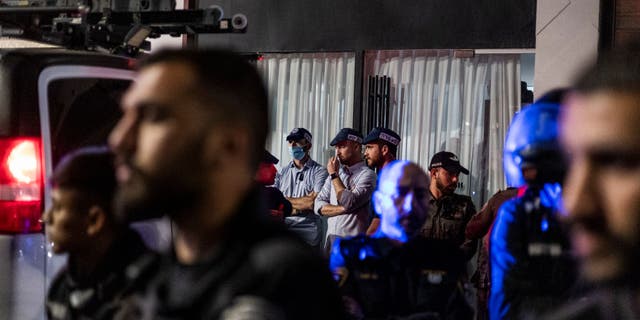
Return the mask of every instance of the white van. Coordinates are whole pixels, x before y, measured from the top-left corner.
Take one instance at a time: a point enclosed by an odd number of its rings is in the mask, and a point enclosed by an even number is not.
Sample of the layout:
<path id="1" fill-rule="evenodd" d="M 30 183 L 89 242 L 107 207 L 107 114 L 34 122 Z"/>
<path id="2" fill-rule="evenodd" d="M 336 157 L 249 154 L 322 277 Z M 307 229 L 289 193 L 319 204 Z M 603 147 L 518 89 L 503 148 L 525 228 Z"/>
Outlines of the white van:
<path id="1" fill-rule="evenodd" d="M 43 46 L 33 43 L 0 39 L 0 79 L 0 319 L 45 319 L 44 303 L 49 282 L 64 262 L 66 258 L 53 256 L 47 246 L 41 216 L 44 209 L 50 205 L 50 189 L 47 180 L 56 164 L 65 153 L 82 146 L 106 144 L 108 134 L 121 115 L 119 107 L 120 97 L 134 79 L 133 60 L 126 58 L 96 53 Z M 166 246 L 170 240 L 170 228 L 168 223 L 140 225 L 145 240 L 155 248 Z"/>

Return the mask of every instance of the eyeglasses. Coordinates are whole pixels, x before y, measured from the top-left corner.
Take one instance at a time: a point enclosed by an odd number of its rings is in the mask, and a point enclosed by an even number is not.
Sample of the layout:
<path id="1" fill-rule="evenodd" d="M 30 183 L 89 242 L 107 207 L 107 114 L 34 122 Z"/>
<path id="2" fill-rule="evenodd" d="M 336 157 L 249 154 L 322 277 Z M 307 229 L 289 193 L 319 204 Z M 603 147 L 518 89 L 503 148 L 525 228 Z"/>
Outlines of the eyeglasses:
<path id="1" fill-rule="evenodd" d="M 298 172 L 296 174 L 296 179 L 300 181 L 303 181 L 304 177 L 304 175 L 302 171 Z"/>

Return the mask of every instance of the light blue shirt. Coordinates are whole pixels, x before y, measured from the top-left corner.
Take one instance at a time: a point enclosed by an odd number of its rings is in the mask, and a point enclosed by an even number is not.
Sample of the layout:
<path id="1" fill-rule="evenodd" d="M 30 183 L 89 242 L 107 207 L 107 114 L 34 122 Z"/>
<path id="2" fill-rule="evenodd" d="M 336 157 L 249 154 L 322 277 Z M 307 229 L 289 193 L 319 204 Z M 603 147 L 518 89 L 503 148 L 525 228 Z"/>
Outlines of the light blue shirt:
<path id="1" fill-rule="evenodd" d="M 328 176 L 327 170 L 323 166 L 310 159 L 301 168 L 297 168 L 292 160 L 286 166 L 282 167 L 277 174 L 273 185 L 282 192 L 285 197 L 298 198 L 306 196 L 312 192 L 320 192 L 324 183 Z M 308 210 L 289 217 L 285 217 L 285 223 L 289 229 L 299 235 L 312 246 L 319 246 L 324 235 L 321 229 L 320 218 L 313 213 L 313 210 Z"/>
<path id="2" fill-rule="evenodd" d="M 286 197 L 299 198 L 307 195 L 312 192 L 320 192 L 324 183 L 328 176 L 327 170 L 322 166 L 310 158 L 300 169 L 296 167 L 293 161 L 290 162 L 277 173 L 274 184 L 274 187 L 278 188 Z"/>

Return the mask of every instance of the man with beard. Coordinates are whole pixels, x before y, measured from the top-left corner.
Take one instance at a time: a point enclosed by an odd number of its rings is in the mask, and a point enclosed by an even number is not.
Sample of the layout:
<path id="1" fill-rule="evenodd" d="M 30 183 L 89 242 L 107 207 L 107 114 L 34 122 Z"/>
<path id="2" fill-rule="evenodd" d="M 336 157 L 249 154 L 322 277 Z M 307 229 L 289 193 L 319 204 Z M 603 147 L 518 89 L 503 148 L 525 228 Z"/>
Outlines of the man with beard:
<path id="1" fill-rule="evenodd" d="M 320 251 L 324 235 L 321 218 L 313 213 L 314 202 L 318 192 L 320 192 L 328 174 L 326 169 L 310 157 L 310 152 L 312 145 L 312 134 L 304 128 L 294 128 L 286 138 L 289 145 L 289 152 L 293 159 L 278 172 L 273 186 L 278 188 L 292 204 L 293 208 L 292 216 L 286 217 L 285 222 L 289 230 L 299 235 L 311 246 Z"/>
<path id="2" fill-rule="evenodd" d="M 421 233 L 424 237 L 432 239 L 438 239 L 450 241 L 457 246 L 464 256 L 468 261 L 475 253 L 477 244 L 477 240 L 470 240 L 465 237 L 465 229 L 467 224 L 471 218 L 476 212 L 475 207 L 470 197 L 454 193 L 458 183 L 458 177 L 460 173 L 469 174 L 469 171 L 461 165 L 456 155 L 450 152 L 444 151 L 435 154 L 432 158 L 430 163 L 429 170 L 431 180 L 430 185 L 431 201 L 429 216 L 422 228 Z"/>
<path id="3" fill-rule="evenodd" d="M 392 130 L 380 127 L 376 127 L 365 137 L 363 143 L 365 146 L 364 157 L 366 162 L 369 167 L 380 172 L 384 166 L 396 159 L 397 149 L 401 139 L 399 135 Z"/>
<path id="4" fill-rule="evenodd" d="M 45 211 L 43 219 L 46 225 L 47 236 L 52 245 L 52 251 L 57 254 L 68 253 L 67 264 L 55 278 L 48 291 L 46 307 L 48 319 L 112 319 L 115 313 L 122 307 L 124 300 L 130 292 L 131 279 L 126 272 L 127 267 L 148 251 L 138 234 L 116 219 L 113 213 L 112 202 L 116 187 L 116 180 L 112 153 L 105 147 L 86 147 L 72 152 L 64 157 L 54 171 L 50 180 L 52 187 L 52 206 Z"/>
<path id="5" fill-rule="evenodd" d="M 139 287 L 140 293 L 120 317 L 135 319 L 342 319 L 339 296 L 324 263 L 297 237 L 286 232 L 283 226 L 269 218 L 254 179 L 258 164 L 263 156 L 265 139 L 268 128 L 267 97 L 261 77 L 245 59 L 227 52 L 210 50 L 206 51 L 176 50 L 155 54 L 142 62 L 137 80 L 126 93 L 122 102 L 123 116 L 112 132 L 109 141 L 117 156 L 117 176 L 120 186 L 117 199 L 120 216 L 131 221 L 167 214 L 175 222 L 173 252 L 151 264 L 156 270 L 147 284 Z M 143 267 L 131 270 L 144 275 L 152 269 Z"/>
<path id="6" fill-rule="evenodd" d="M 329 254 L 333 241 L 337 238 L 348 236 L 353 236 L 365 233 L 370 221 L 369 209 L 370 199 L 376 184 L 376 174 L 363 163 L 361 154 L 362 144 L 362 135 L 356 130 L 349 128 L 343 128 L 329 144 L 335 147 L 336 155 L 328 160 L 327 167 L 329 175 L 315 201 L 314 211 L 320 215 L 327 217 L 327 230 L 325 244 L 325 252 Z"/>
<path id="7" fill-rule="evenodd" d="M 391 318 L 432 319 L 470 319 L 472 314 L 471 309 L 461 309 L 455 295 L 458 275 L 462 272 L 461 266 L 464 259 L 449 241 L 420 238 L 419 232 L 422 225 L 427 218 L 429 205 L 429 177 L 418 165 L 405 161 L 393 161 L 381 171 L 378 187 L 373 196 L 374 207 L 381 217 L 381 227 L 374 236 L 361 235 L 349 238 L 337 239 L 332 249 L 330 266 L 342 290 L 345 304 L 352 318 L 383 319 Z"/>
<path id="8" fill-rule="evenodd" d="M 640 124 L 640 51 L 636 42 L 635 46 L 607 54 L 596 64 L 588 68 L 575 84 L 575 94 L 570 96 L 561 115 L 560 141 L 568 156 L 569 171 L 565 180 L 564 205 L 567 213 L 573 247 L 581 268 L 581 276 L 596 287 L 586 299 L 582 299 L 555 314 L 551 319 L 640 319 L 638 304 L 640 297 L 640 216 Z"/>
<path id="9" fill-rule="evenodd" d="M 365 146 L 364 157 L 367 164 L 370 168 L 374 169 L 379 173 L 387 164 L 396 159 L 397 149 L 401 139 L 399 135 L 392 130 L 381 127 L 376 127 L 366 136 L 363 142 Z M 372 235 L 378 230 L 380 219 L 373 212 L 372 216 L 372 220 L 366 234 L 368 235 Z"/>

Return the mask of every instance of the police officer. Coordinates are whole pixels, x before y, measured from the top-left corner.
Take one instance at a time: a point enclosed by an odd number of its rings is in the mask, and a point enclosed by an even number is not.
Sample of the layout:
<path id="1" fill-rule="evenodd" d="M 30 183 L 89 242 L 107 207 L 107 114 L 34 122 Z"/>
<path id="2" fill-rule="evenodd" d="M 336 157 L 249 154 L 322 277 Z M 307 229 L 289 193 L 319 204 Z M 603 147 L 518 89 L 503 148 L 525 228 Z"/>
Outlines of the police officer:
<path id="1" fill-rule="evenodd" d="M 369 167 L 375 169 L 380 172 L 385 165 L 396 159 L 396 157 L 398 146 L 401 140 L 400 136 L 396 133 L 393 130 L 381 127 L 376 127 L 364 138 L 363 143 L 365 147 L 364 156 L 366 162 Z"/>
<path id="2" fill-rule="evenodd" d="M 315 198 L 320 191 L 328 175 L 327 169 L 310 158 L 310 152 L 312 145 L 312 134 L 304 128 L 294 128 L 286 138 L 289 145 L 289 150 L 292 160 L 279 171 L 274 182 L 274 187 L 278 188 L 291 203 L 293 207 L 292 215 L 284 219 L 288 229 L 301 236 L 309 244 L 319 250 L 323 240 L 323 230 L 321 218 L 313 213 L 313 209 Z"/>
<path id="3" fill-rule="evenodd" d="M 463 258 L 450 242 L 420 237 L 420 229 L 428 215 L 429 201 L 429 177 L 418 165 L 405 161 L 393 161 L 381 170 L 378 187 L 373 196 L 374 207 L 381 217 L 381 226 L 374 236 L 359 236 L 337 240 L 334 244 L 331 255 L 330 266 L 341 287 L 349 311 L 353 318 L 382 319 L 404 317 L 415 319 L 471 319 L 472 313 L 469 308 L 464 309 L 459 302 L 460 295 L 455 295 L 457 279 L 461 271 L 459 267 Z"/>
<path id="4" fill-rule="evenodd" d="M 597 63 L 588 67 L 574 86 L 575 90 L 563 108 L 560 137 L 562 147 L 569 155 L 569 169 L 566 176 L 563 198 L 574 248 L 574 253 L 578 258 L 582 278 L 595 286 L 586 299 L 576 301 L 558 311 L 554 319 L 640 319 L 638 300 L 640 296 L 640 233 L 638 229 L 640 221 L 640 122 L 640 47 L 637 42 L 601 56 Z"/>
<path id="5" fill-rule="evenodd" d="M 506 202 L 500 207 L 491 236 L 491 291 L 489 307 L 490 319 L 519 319 L 526 315 L 531 317 L 563 302 L 569 289 L 573 285 L 576 272 L 569 248 L 569 242 L 564 227 L 560 224 L 559 215 L 561 196 L 561 183 L 564 175 L 565 167 L 558 141 L 558 117 L 561 101 L 564 91 L 554 91 L 524 109 L 515 116 L 510 126 L 505 143 L 504 152 L 504 165 L 508 185 L 524 187 L 521 191 L 521 196 Z"/>
<path id="6" fill-rule="evenodd" d="M 457 187 L 458 181 L 458 177 L 460 173 L 469 174 L 469 171 L 461 165 L 456 155 L 450 152 L 443 151 L 435 154 L 432 158 L 430 163 L 429 170 L 431 180 L 429 189 L 431 194 L 431 199 L 430 214 L 421 230 L 422 235 L 427 238 L 434 239 L 440 239 L 450 241 L 457 246 L 467 260 L 471 258 L 475 253 L 477 241 L 465 238 L 465 229 L 468 222 L 476 212 L 474 204 L 469 196 L 459 195 L 454 192 Z"/>
<path id="7" fill-rule="evenodd" d="M 364 138 L 363 143 L 365 147 L 364 156 L 366 162 L 369 167 L 374 169 L 379 173 L 387 164 L 396 159 L 397 149 L 401 139 L 399 135 L 393 131 L 393 130 L 381 127 L 376 127 Z M 379 226 L 379 217 L 372 211 L 372 220 L 366 234 L 371 235 L 375 233 Z"/>
<path id="8" fill-rule="evenodd" d="M 327 165 L 329 175 L 315 202 L 314 211 L 320 215 L 327 217 L 327 229 L 325 245 L 325 253 L 329 253 L 334 239 L 349 236 L 364 234 L 370 222 L 370 199 L 376 185 L 376 174 L 362 162 L 362 135 L 359 131 L 349 128 L 342 128 L 330 143 L 336 149 L 336 156 L 329 159 Z"/>
<path id="9" fill-rule="evenodd" d="M 115 170 L 113 164 L 113 154 L 105 147 L 87 147 L 75 151 L 64 157 L 54 171 L 51 178 L 53 205 L 45 213 L 43 219 L 46 225 L 46 232 L 55 254 L 68 253 L 67 264 L 52 282 L 47 298 L 46 307 L 48 319 L 112 319 L 113 315 L 121 308 L 123 300 L 130 292 L 131 279 L 127 275 L 126 270 L 128 266 L 148 252 L 139 235 L 116 220 L 112 210 L 112 202 L 116 186 Z"/>

